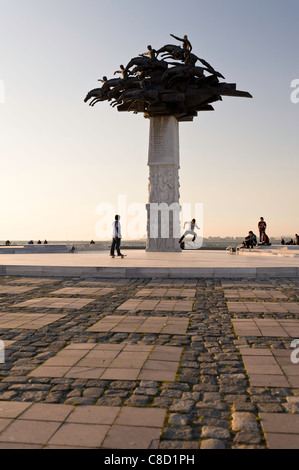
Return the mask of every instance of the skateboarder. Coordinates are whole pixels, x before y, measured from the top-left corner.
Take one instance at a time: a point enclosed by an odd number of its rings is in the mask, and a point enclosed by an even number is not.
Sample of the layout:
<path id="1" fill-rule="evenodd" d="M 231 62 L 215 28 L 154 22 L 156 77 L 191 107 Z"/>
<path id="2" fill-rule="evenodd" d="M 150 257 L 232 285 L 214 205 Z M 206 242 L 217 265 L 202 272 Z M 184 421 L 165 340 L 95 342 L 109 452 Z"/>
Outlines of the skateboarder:
<path id="1" fill-rule="evenodd" d="M 179 242 L 180 245 L 184 239 L 187 235 L 193 235 L 193 237 L 192 241 L 194 242 L 197 237 L 197 235 L 194 230 L 195 228 L 199 229 L 201 229 L 197 226 L 195 218 L 194 220 L 193 218 L 191 222 L 185 222 L 184 225 L 184 230 L 187 224 L 188 226 L 188 230 L 185 231 Z"/>
<path id="2" fill-rule="evenodd" d="M 121 226 L 119 221 L 121 216 L 117 215 L 115 216 L 115 220 L 113 223 L 113 235 L 112 233 L 113 238 L 111 247 L 110 256 L 115 259 L 115 248 L 117 252 L 118 256 L 123 258 L 125 255 L 122 254 L 120 250 L 121 238 L 122 238 L 121 231 Z"/>

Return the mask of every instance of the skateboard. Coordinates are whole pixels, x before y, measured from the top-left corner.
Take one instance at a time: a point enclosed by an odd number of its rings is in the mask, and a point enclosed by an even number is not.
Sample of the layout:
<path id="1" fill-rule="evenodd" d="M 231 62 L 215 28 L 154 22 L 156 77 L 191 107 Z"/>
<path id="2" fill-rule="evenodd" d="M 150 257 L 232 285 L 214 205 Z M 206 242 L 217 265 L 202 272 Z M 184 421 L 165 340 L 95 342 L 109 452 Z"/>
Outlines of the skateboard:
<path id="1" fill-rule="evenodd" d="M 117 257 L 122 259 L 126 257 L 128 255 L 120 255 L 122 256 L 117 256 Z M 116 256 L 111 256 L 112 259 L 116 258 Z"/>

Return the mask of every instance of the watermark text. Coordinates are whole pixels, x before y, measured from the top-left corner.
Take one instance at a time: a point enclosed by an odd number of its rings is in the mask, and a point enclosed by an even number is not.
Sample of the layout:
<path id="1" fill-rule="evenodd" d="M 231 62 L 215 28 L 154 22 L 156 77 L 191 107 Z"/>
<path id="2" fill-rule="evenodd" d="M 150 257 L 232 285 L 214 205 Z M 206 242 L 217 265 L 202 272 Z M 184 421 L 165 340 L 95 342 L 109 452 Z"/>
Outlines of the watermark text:
<path id="1" fill-rule="evenodd" d="M 5 362 L 5 348 L 4 341 L 0 340 L 0 364 L 4 364 Z"/>
<path id="2" fill-rule="evenodd" d="M 291 94 L 290 97 L 292 103 L 294 104 L 298 104 L 299 102 L 299 79 L 293 79 L 291 83 L 291 88 L 294 89 Z"/>
<path id="3" fill-rule="evenodd" d="M 295 348 L 293 352 L 292 350 L 291 357 L 291 362 L 294 364 L 298 364 L 299 362 L 299 339 L 294 339 L 291 344 L 291 348 Z"/>

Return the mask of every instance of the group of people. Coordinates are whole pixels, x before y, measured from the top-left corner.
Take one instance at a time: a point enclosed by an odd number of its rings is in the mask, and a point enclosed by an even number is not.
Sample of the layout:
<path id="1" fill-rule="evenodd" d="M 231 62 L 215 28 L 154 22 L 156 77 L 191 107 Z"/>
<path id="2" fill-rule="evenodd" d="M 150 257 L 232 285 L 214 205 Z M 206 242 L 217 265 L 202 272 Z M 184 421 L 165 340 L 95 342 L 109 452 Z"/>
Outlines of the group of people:
<path id="1" fill-rule="evenodd" d="M 253 231 L 249 231 L 248 235 L 243 242 L 242 245 L 245 248 L 252 248 L 256 246 L 271 246 L 271 244 L 268 236 L 266 232 L 267 225 L 263 217 L 261 217 L 259 223 L 258 221 L 259 240 L 259 244 L 257 238 Z M 295 233 L 295 240 L 291 238 L 287 243 L 282 237 L 281 241 L 281 245 L 299 245 L 299 235 Z"/>
<path id="2" fill-rule="evenodd" d="M 5 243 L 6 246 L 11 246 L 11 243 L 8 239 Z M 33 242 L 35 241 L 31 240 L 27 243 L 31 245 L 35 243 Z M 38 239 L 37 244 L 41 245 L 39 244 L 41 244 L 43 243 L 39 240 Z M 47 240 L 44 240 L 43 244 L 44 242 L 44 244 L 48 244 Z"/>
<path id="3" fill-rule="evenodd" d="M 282 237 L 281 244 L 284 245 L 299 245 L 299 235 L 297 234 L 295 234 L 295 240 L 294 240 L 291 238 L 287 243 Z"/>
<path id="4" fill-rule="evenodd" d="M 260 221 L 258 222 L 259 240 L 259 244 L 257 238 L 253 231 L 249 231 L 248 235 L 245 239 L 242 244 L 242 247 L 247 248 L 252 248 L 258 245 L 259 246 L 271 246 L 270 240 L 266 232 L 267 225 L 263 217 L 260 217 Z"/>

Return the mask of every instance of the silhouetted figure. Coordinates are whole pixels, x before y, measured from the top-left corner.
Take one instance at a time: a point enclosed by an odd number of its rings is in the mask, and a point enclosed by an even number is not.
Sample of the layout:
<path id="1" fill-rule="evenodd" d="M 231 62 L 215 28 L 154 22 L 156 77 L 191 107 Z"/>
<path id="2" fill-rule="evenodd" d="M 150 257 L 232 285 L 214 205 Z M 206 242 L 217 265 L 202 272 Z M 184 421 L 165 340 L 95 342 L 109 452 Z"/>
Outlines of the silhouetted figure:
<path id="1" fill-rule="evenodd" d="M 281 241 L 281 245 L 285 245 L 285 241 L 282 237 Z"/>
<path id="2" fill-rule="evenodd" d="M 38 240 L 37 244 L 40 244 L 38 245 L 42 244 L 41 240 Z"/>
<path id="3" fill-rule="evenodd" d="M 295 244 L 298 245 L 299 245 L 299 235 L 297 234 L 295 234 Z"/>
<path id="4" fill-rule="evenodd" d="M 295 244 L 293 239 L 291 239 L 285 244 L 288 245 L 294 245 Z"/>
<path id="5" fill-rule="evenodd" d="M 11 244 L 11 243 L 8 239 L 5 243 L 6 246 L 10 246 Z"/>
<path id="6" fill-rule="evenodd" d="M 45 245 L 48 244 L 47 240 L 44 240 L 44 243 Z"/>
<path id="7" fill-rule="evenodd" d="M 92 240 L 91 239 L 90 244 L 95 244 L 94 240 Z"/>

